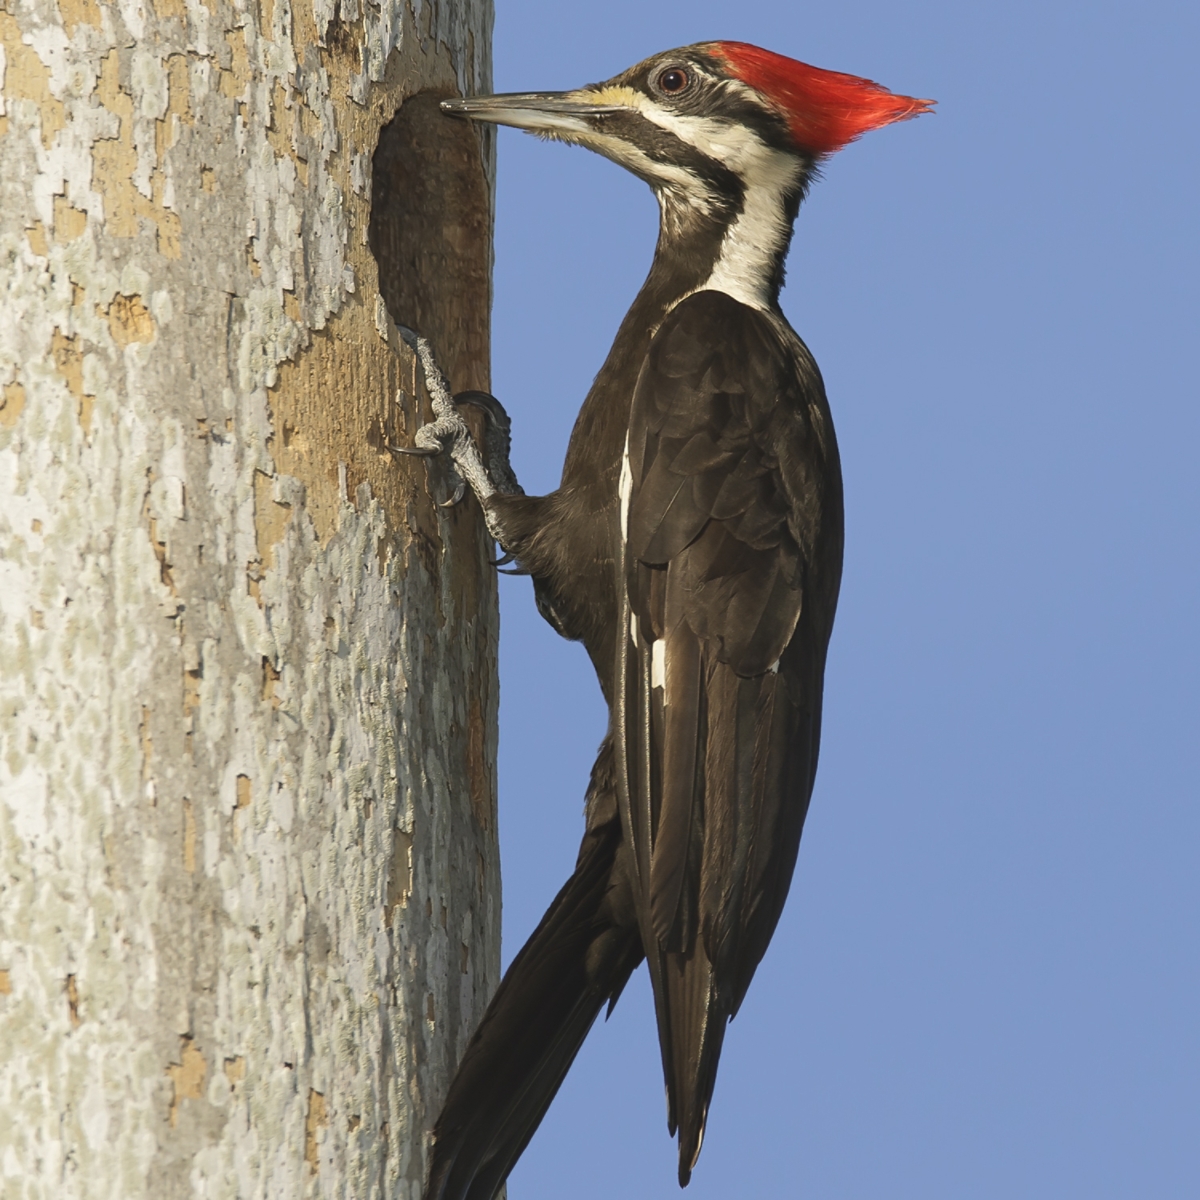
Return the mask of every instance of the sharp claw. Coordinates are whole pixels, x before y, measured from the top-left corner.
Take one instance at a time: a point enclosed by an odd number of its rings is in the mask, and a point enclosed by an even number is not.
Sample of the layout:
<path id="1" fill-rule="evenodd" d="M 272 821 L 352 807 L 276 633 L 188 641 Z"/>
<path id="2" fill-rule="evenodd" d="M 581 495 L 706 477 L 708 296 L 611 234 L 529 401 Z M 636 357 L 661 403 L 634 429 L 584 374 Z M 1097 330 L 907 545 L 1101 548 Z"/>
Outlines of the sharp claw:
<path id="1" fill-rule="evenodd" d="M 453 399 L 456 406 L 466 405 L 474 407 L 484 412 L 489 424 L 507 430 L 511 427 L 511 421 L 502 404 L 493 396 L 489 393 L 477 390 L 469 390 L 455 394 Z"/>
<path id="2" fill-rule="evenodd" d="M 531 574 L 530 570 L 519 568 L 510 570 L 506 570 L 502 568 L 498 568 L 496 573 L 514 576 L 527 576 Z"/>
<path id="3" fill-rule="evenodd" d="M 515 554 L 508 552 L 498 559 L 490 560 L 490 564 L 495 567 L 501 567 L 515 561 Z"/>
<path id="4" fill-rule="evenodd" d="M 463 500 L 466 490 L 466 485 L 464 481 L 460 480 L 452 496 L 446 501 L 442 502 L 440 507 L 445 508 L 451 508 L 457 505 Z"/>
<path id="5" fill-rule="evenodd" d="M 403 447 L 388 445 L 388 449 L 394 453 L 422 457 L 430 457 L 435 456 L 441 453 L 441 448 Z"/>

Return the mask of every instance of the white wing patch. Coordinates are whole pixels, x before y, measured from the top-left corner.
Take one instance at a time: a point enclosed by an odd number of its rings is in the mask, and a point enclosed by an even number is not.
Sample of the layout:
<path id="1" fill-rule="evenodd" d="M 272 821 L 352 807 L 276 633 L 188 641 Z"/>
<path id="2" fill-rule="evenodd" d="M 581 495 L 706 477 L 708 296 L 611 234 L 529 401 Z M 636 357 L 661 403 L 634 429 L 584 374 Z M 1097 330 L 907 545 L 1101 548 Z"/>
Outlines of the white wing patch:
<path id="1" fill-rule="evenodd" d="M 632 486 L 632 480 L 629 456 L 629 436 L 627 432 L 623 450 L 621 471 L 619 482 L 620 520 L 622 543 L 628 543 L 628 525 Z"/>
<path id="2" fill-rule="evenodd" d="M 665 688 L 665 640 L 660 638 L 655 640 L 651 645 L 651 688 Z"/>

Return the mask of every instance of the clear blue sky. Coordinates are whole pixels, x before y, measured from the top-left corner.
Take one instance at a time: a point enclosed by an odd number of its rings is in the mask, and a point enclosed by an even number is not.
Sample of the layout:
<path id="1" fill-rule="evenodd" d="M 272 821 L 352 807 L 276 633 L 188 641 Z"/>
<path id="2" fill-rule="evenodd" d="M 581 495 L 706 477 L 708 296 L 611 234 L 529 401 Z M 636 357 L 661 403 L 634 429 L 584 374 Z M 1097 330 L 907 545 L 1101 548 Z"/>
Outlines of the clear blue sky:
<path id="1" fill-rule="evenodd" d="M 706 1143 L 688 1200 L 801 1197 L 817 1200 L 1191 1200 L 1200 1195 L 1200 776 L 1198 267 L 1197 69 L 1200 7 L 1192 3 L 837 3 L 496 0 L 496 89 L 565 88 L 604 78 L 661 48 L 720 37 L 742 39 L 940 102 L 937 115 L 876 132 L 832 160 L 799 218 L 783 306 L 822 366 L 839 431 L 847 494 L 847 568 L 828 672 L 825 740 L 817 787 L 788 908 L 726 1046 Z M 493 384 L 515 418 L 515 463 L 529 492 L 555 487 L 575 412 L 650 261 L 657 211 L 646 188 L 601 158 L 505 130 L 500 136 Z M 501 779 L 505 962 L 515 953 L 574 864 L 585 781 L 606 717 L 582 649 L 558 640 L 534 612 L 527 580 L 503 580 Z M 638 1200 L 677 1194 L 645 973 L 640 971 L 608 1025 L 599 1024 L 511 1182 L 513 1200 Z"/>

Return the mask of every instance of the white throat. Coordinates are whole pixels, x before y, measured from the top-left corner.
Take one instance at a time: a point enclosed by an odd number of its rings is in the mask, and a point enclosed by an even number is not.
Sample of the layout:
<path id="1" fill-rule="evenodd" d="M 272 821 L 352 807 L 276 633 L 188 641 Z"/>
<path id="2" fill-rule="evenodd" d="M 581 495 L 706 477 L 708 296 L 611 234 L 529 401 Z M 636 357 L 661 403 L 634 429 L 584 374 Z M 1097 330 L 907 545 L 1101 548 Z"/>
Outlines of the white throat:
<path id="1" fill-rule="evenodd" d="M 771 306 L 770 286 L 775 274 L 775 266 L 787 242 L 791 227 L 785 211 L 785 201 L 795 183 L 796 171 L 792 169 L 767 185 L 751 181 L 745 196 L 743 209 L 726 233 L 712 272 L 702 289 L 722 291 L 750 307 L 765 310 Z M 788 158 L 789 166 L 794 165 L 795 159 L 781 155 Z"/>
<path id="2" fill-rule="evenodd" d="M 707 118 L 678 115 L 648 106 L 643 111 L 651 119 L 707 155 L 719 160 L 741 179 L 745 190 L 742 210 L 726 232 L 710 277 L 696 290 L 719 290 L 754 308 L 766 311 L 771 305 L 770 291 L 776 264 L 790 237 L 788 201 L 798 187 L 805 166 L 796 155 L 771 147 L 743 125 Z M 661 197 L 668 220 L 667 206 L 680 203 L 681 196 L 668 192 Z M 708 194 L 695 198 L 708 208 Z"/>

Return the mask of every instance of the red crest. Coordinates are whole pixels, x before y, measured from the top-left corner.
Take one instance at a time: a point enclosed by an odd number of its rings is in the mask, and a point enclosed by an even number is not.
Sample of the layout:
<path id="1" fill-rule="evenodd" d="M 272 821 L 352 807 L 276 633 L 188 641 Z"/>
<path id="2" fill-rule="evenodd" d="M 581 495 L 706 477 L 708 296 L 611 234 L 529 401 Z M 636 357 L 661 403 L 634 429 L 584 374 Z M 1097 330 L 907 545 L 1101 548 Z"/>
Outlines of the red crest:
<path id="1" fill-rule="evenodd" d="M 817 155 L 829 155 L 871 130 L 927 112 L 935 102 L 898 95 L 866 78 L 825 70 L 742 42 L 722 41 L 713 44 L 714 51 L 724 59 L 731 73 L 762 94 L 781 111 L 798 146 Z"/>

